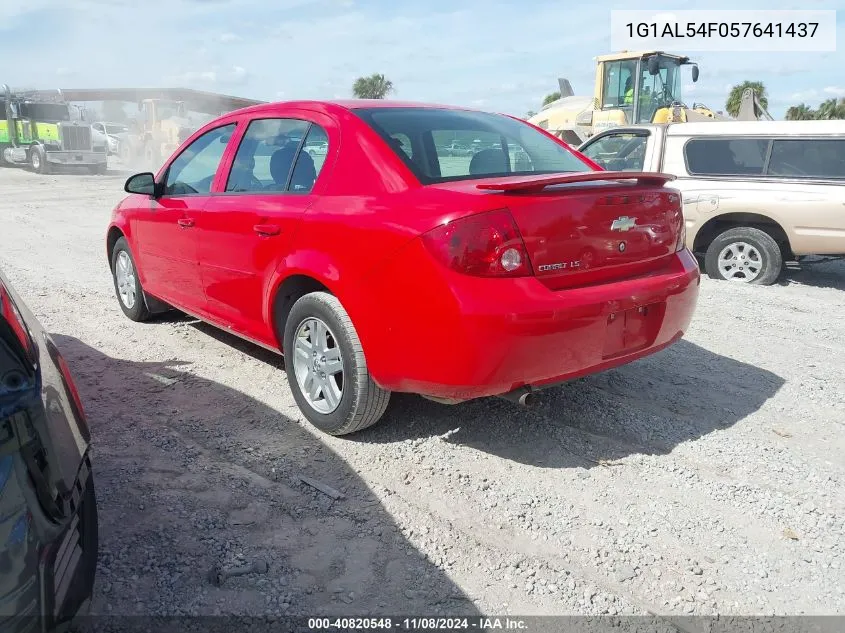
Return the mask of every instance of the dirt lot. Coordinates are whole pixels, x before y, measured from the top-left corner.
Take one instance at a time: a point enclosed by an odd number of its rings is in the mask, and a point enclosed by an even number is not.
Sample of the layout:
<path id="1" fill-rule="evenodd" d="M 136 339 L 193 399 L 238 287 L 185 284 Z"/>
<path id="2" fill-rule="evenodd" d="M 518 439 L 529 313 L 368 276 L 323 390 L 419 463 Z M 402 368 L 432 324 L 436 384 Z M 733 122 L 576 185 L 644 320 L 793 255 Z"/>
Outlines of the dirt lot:
<path id="1" fill-rule="evenodd" d="M 697 317 L 685 340 L 654 357 L 550 391 L 532 411 L 495 399 L 448 408 L 411 396 L 395 397 L 383 423 L 350 439 L 320 436 L 301 420 L 287 386 L 280 358 L 185 317 L 136 325 L 121 315 L 103 252 L 110 208 L 122 197 L 123 176 L 38 176 L 18 170 L 0 170 L 0 264 L 64 351 L 79 383 L 96 443 L 95 470 L 101 516 L 101 552 L 94 612 L 120 614 L 348 614 L 621 614 L 650 612 L 664 614 L 845 613 L 845 263 L 830 263 L 807 271 L 790 271 L 779 286 L 753 287 L 704 280 Z M 218 589 L 205 579 L 209 567 L 267 559 L 270 572 L 229 579 Z M 298 481 L 306 475 L 344 493 L 337 501 Z"/>

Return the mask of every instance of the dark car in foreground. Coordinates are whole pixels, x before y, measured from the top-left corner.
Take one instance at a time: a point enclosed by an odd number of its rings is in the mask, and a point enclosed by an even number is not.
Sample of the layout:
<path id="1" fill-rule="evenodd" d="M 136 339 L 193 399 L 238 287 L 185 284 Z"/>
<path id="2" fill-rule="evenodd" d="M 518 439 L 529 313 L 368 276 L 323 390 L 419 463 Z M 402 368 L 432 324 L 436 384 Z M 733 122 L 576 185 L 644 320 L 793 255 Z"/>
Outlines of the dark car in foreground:
<path id="1" fill-rule="evenodd" d="M 78 394 L 65 361 L 52 340 L 0 271 L 0 631 L 11 633 L 62 630 L 89 607 L 95 575 L 98 545 L 98 518 L 89 452 L 90 436 Z"/>

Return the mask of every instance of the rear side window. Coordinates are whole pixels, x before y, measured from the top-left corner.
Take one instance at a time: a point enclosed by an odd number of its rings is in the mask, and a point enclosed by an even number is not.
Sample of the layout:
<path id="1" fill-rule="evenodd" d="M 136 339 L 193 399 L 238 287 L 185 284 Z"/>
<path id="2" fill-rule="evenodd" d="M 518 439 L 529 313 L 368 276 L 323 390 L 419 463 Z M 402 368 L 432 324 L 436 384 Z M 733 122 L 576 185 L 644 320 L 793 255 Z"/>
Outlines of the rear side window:
<path id="1" fill-rule="evenodd" d="M 358 109 L 354 112 L 374 129 L 409 167 L 423 184 L 515 174 L 541 174 L 592 171 L 592 168 L 559 143 L 526 123 L 501 115 L 480 112 L 430 108 L 387 107 Z"/>
<path id="2" fill-rule="evenodd" d="M 240 144 L 227 181 L 226 192 L 254 193 L 309 192 L 326 157 L 328 150 L 328 137 L 321 127 L 300 119 L 268 118 L 251 121 Z"/>
<path id="3" fill-rule="evenodd" d="M 769 141 L 765 139 L 692 139 L 686 145 L 684 151 L 689 173 L 695 175 L 758 176 L 763 174 Z"/>
<path id="4" fill-rule="evenodd" d="M 845 179 L 845 139 L 804 140 L 800 139 L 774 140 L 767 175 L 801 178 Z"/>

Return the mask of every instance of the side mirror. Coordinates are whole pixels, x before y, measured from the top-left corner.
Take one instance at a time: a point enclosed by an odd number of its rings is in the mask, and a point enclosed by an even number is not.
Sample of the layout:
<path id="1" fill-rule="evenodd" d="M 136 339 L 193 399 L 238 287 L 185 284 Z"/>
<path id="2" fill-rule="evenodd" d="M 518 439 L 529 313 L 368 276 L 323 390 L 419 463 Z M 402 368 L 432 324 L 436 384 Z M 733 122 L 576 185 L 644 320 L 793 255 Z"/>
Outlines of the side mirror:
<path id="1" fill-rule="evenodd" d="M 699 68 L 697 65 L 693 65 L 691 70 L 692 80 L 694 83 L 698 81 L 699 75 Z"/>
<path id="2" fill-rule="evenodd" d="M 134 175 L 127 179 L 124 189 L 127 193 L 145 195 L 155 197 L 157 193 L 157 189 L 154 174 L 150 172 L 147 172 Z"/>
<path id="3" fill-rule="evenodd" d="M 653 76 L 659 74 L 659 59 L 657 55 L 653 55 L 648 58 L 647 62 L 647 66 L 649 74 Z"/>

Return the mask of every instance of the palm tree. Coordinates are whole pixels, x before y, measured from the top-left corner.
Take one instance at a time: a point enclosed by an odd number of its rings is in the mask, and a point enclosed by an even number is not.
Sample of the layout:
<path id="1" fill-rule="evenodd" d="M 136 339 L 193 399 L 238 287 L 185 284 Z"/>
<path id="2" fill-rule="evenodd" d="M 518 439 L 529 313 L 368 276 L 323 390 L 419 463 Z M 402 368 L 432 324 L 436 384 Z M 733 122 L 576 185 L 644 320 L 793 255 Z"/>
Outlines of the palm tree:
<path id="1" fill-rule="evenodd" d="M 811 120 L 817 118 L 817 113 L 811 108 L 802 102 L 800 105 L 789 107 L 785 116 L 786 120 Z"/>
<path id="2" fill-rule="evenodd" d="M 534 112 L 536 111 L 530 110 L 525 114 L 524 119 L 527 120 L 533 117 L 538 113 Z"/>
<path id="3" fill-rule="evenodd" d="M 554 92 L 549 94 L 544 98 L 543 102 L 543 106 L 548 104 L 561 98 L 561 94 L 558 90 Z"/>
<path id="4" fill-rule="evenodd" d="M 383 99 L 395 90 L 392 82 L 382 74 L 375 73 L 366 77 L 360 77 L 353 83 L 353 93 L 356 98 L 365 99 Z"/>
<path id="5" fill-rule="evenodd" d="M 817 118 L 826 120 L 837 119 L 845 119 L 845 99 L 838 99 L 832 98 L 821 103 L 817 112 Z"/>
<path id="6" fill-rule="evenodd" d="M 768 109 L 768 102 L 766 90 L 764 84 L 758 81 L 745 81 L 740 84 L 733 86 L 727 99 L 725 108 L 728 114 L 733 117 L 737 116 L 739 112 L 743 92 L 749 88 L 753 88 L 760 103 L 764 108 Z M 761 113 L 756 112 L 757 116 Z"/>

